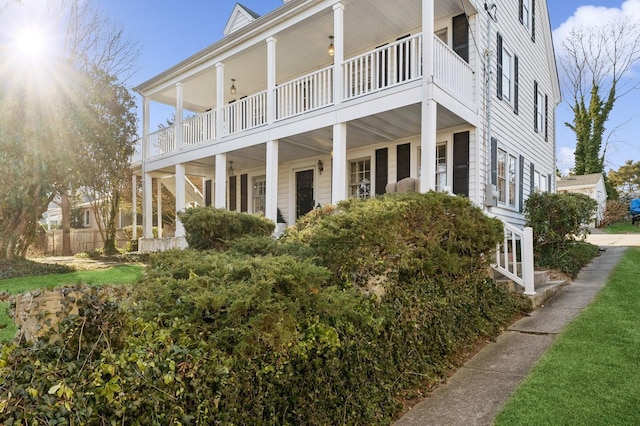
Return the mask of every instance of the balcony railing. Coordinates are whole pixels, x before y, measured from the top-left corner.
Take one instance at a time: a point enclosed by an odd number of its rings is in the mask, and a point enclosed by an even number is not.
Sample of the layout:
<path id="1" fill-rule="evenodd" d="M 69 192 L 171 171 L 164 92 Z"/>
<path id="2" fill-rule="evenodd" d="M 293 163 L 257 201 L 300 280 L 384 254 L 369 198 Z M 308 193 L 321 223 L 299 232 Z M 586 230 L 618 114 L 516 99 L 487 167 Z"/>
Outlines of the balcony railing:
<path id="1" fill-rule="evenodd" d="M 422 47 L 422 35 L 416 35 L 378 48 L 372 51 L 353 58 L 345 62 L 343 66 L 344 72 L 344 81 L 343 92 L 345 100 L 365 95 L 422 77 L 422 61 L 421 57 Z"/>
<path id="2" fill-rule="evenodd" d="M 192 146 L 215 138 L 215 120 L 216 118 L 215 111 L 208 111 L 206 113 L 194 116 L 183 122 L 183 146 Z"/>
<path id="3" fill-rule="evenodd" d="M 345 101 L 370 94 L 411 81 L 420 80 L 423 74 L 422 35 L 417 34 L 377 48 L 369 52 L 346 60 L 343 64 L 343 80 L 339 88 Z M 194 146 L 209 141 L 253 129 L 267 124 L 267 90 L 223 106 L 221 110 L 221 128 L 217 129 L 218 119 L 215 111 L 209 111 L 184 121 L 182 129 L 182 147 Z M 275 90 L 275 120 L 281 120 L 307 113 L 334 104 L 334 67 L 330 66 L 279 85 Z M 472 68 L 435 35 L 434 40 L 434 80 L 467 105 L 472 105 L 474 98 L 474 73 Z M 149 134 L 149 158 L 177 150 L 175 126 L 171 126 Z"/>
<path id="4" fill-rule="evenodd" d="M 277 119 L 284 119 L 305 113 L 333 104 L 333 67 L 328 67 L 321 70 L 286 83 L 276 88 L 277 110 Z"/>
<path id="5" fill-rule="evenodd" d="M 239 101 L 228 104 L 222 110 L 223 122 L 226 124 L 223 135 L 229 135 L 248 130 L 266 124 L 266 98 L 267 92 L 264 91 L 259 93 L 239 100 Z"/>
<path id="6" fill-rule="evenodd" d="M 445 86 L 460 99 L 467 102 L 471 102 L 474 98 L 474 72 L 471 66 L 437 37 L 435 37 L 434 50 L 434 76 L 435 80 Z"/>

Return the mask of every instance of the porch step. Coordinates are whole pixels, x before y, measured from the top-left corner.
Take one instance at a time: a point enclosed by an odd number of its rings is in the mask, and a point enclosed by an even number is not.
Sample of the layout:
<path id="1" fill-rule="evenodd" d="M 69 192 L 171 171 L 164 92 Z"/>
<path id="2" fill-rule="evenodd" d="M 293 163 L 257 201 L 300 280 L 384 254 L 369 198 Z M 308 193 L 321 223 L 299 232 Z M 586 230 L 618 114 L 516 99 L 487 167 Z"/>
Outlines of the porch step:
<path id="1" fill-rule="evenodd" d="M 544 270 L 542 271 L 534 271 L 534 287 L 536 294 L 534 295 L 528 295 L 534 309 L 544 304 L 544 302 L 559 291 L 563 287 L 568 284 L 566 280 L 549 280 L 549 271 Z M 503 283 L 510 291 L 522 294 L 524 290 L 523 288 L 511 280 L 496 272 L 494 279 L 498 282 Z"/>

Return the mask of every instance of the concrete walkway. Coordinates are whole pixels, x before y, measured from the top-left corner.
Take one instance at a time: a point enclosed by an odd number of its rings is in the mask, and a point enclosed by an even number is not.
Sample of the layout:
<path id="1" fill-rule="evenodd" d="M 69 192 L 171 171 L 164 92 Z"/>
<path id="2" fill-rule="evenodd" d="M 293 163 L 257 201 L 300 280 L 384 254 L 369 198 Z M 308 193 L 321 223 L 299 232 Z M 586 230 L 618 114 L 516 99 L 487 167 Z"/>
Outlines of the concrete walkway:
<path id="1" fill-rule="evenodd" d="M 581 271 L 573 283 L 563 288 L 542 306 L 512 325 L 494 341 L 477 354 L 428 397 L 404 415 L 394 426 L 424 426 L 428 425 L 451 426 L 491 425 L 495 417 L 538 360 L 547 350 L 555 339 L 556 335 L 590 303 L 606 282 L 611 271 L 626 250 L 626 246 L 615 246 L 613 239 L 611 244 L 607 244 L 600 248 L 605 250 Z M 624 245 L 635 245 L 630 241 Z M 615 239 L 616 243 L 624 239 Z"/>

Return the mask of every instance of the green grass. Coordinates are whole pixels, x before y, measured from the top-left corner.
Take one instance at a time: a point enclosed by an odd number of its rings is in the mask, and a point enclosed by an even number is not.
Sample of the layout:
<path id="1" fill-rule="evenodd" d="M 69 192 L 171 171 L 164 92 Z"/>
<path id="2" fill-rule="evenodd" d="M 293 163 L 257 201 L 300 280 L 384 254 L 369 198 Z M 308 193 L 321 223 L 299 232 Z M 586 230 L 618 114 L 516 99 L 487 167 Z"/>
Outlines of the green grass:
<path id="1" fill-rule="evenodd" d="M 495 425 L 640 425 L 640 318 L 638 314 L 640 263 L 640 247 L 628 250 L 614 270 L 607 284 L 592 305 L 570 324 L 512 397 L 496 420 Z"/>
<path id="2" fill-rule="evenodd" d="M 623 222 L 618 222 L 610 224 L 602 228 L 603 231 L 610 234 L 617 234 L 636 233 L 640 233 L 640 227 L 638 224 L 632 225 L 630 221 L 625 221 Z"/>
<path id="3" fill-rule="evenodd" d="M 118 265 L 106 269 L 83 271 L 77 271 L 68 273 L 26 277 L 13 278 L 0 280 L 0 293 L 7 292 L 10 294 L 16 294 L 38 289 L 52 289 L 58 287 L 80 283 L 85 283 L 91 285 L 122 285 L 135 283 L 142 277 L 143 271 L 143 267 L 139 265 Z M 7 312 L 8 302 L 0 302 L 0 342 L 5 342 L 11 340 L 15 334 L 17 330 L 11 318 Z"/>

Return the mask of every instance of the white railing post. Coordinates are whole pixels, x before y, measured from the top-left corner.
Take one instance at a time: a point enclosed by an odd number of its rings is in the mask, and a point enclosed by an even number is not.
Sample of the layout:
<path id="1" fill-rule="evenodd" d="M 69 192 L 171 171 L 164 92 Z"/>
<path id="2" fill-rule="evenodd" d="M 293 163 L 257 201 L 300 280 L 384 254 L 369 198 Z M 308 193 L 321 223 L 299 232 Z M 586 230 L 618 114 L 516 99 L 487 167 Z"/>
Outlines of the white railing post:
<path id="1" fill-rule="evenodd" d="M 536 294 L 534 284 L 534 265 L 533 242 L 533 229 L 530 227 L 524 227 L 523 237 L 521 242 L 522 248 L 522 265 L 524 285 L 525 288 L 524 295 L 532 295 Z"/>

